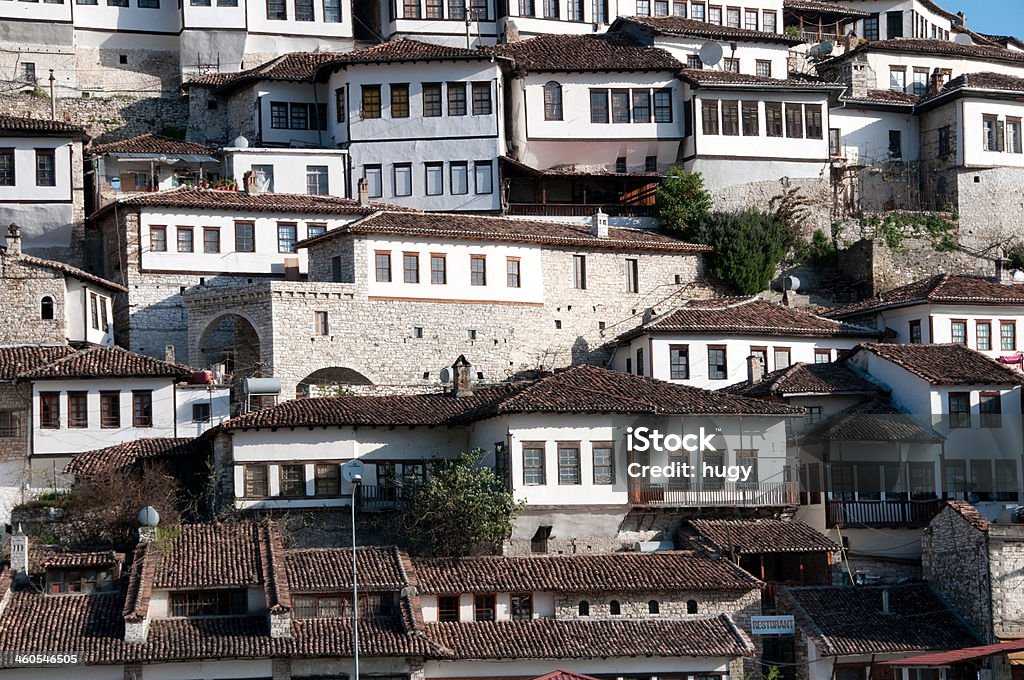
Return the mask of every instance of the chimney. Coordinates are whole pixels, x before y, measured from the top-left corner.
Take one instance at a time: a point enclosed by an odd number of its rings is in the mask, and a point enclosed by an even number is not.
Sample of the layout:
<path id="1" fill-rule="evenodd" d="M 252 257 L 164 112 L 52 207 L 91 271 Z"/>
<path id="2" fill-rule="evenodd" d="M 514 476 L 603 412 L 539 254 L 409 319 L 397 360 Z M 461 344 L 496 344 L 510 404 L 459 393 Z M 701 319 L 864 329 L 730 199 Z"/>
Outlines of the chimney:
<path id="1" fill-rule="evenodd" d="M 471 396 L 473 394 L 471 365 L 464 355 L 460 355 L 452 366 L 454 374 L 453 388 L 453 395 L 457 397 Z"/>
<path id="2" fill-rule="evenodd" d="M 608 215 L 599 209 L 591 218 L 591 227 L 590 234 L 595 237 L 604 239 L 609 237 L 609 230 Z"/>
<path id="3" fill-rule="evenodd" d="M 757 355 L 751 355 L 747 357 L 748 379 L 748 384 L 753 385 L 759 383 L 762 378 L 762 369 L 763 369 L 761 357 Z"/>
<path id="4" fill-rule="evenodd" d="M 9 227 L 6 237 L 6 246 L 8 255 L 18 256 L 21 252 L 21 240 L 20 227 L 12 222 Z"/>
<path id="5" fill-rule="evenodd" d="M 165 362 L 170 363 L 176 363 L 175 354 L 175 347 L 173 344 L 165 345 Z"/>
<path id="6" fill-rule="evenodd" d="M 940 69 L 936 67 L 933 71 L 929 79 L 928 93 L 931 95 L 937 94 L 942 88 L 943 82 L 942 84 L 943 77 Z"/>
<path id="7" fill-rule="evenodd" d="M 243 188 L 246 193 L 252 195 L 256 195 L 261 194 L 262 190 L 259 178 L 255 172 L 250 169 L 243 174 Z"/>
<path id="8" fill-rule="evenodd" d="M 368 181 L 364 178 L 360 178 L 357 183 L 358 199 L 358 204 L 361 206 L 369 206 Z"/>
<path id="9" fill-rule="evenodd" d="M 845 65 L 842 71 L 842 79 L 847 88 L 847 96 L 852 98 L 863 99 L 867 97 L 869 90 L 875 89 L 877 85 L 875 72 L 868 63 L 864 55 L 860 54 L 856 58 Z"/>
<path id="10" fill-rule="evenodd" d="M 882 613 L 886 615 L 891 614 L 890 601 L 890 592 L 888 588 L 882 590 Z"/>
<path id="11" fill-rule="evenodd" d="M 20 522 L 17 531 L 10 539 L 10 564 L 14 577 L 17 582 L 23 582 L 28 579 L 29 563 L 29 539 L 23 532 Z"/>

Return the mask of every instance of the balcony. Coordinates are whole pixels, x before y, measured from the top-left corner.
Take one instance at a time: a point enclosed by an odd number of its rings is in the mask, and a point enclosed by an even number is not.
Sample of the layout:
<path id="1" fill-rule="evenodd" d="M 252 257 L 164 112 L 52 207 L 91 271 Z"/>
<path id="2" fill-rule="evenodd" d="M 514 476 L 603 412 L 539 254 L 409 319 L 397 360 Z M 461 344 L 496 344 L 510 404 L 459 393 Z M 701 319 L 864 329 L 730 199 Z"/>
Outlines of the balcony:
<path id="1" fill-rule="evenodd" d="M 826 527 L 831 528 L 837 527 L 842 529 L 863 527 L 876 528 L 920 528 L 926 526 L 941 508 L 944 501 L 937 499 L 917 500 L 896 499 L 892 500 L 826 500 Z"/>
<path id="2" fill-rule="evenodd" d="M 630 506 L 691 508 L 702 507 L 756 507 L 797 505 L 799 500 L 797 483 L 792 482 L 759 483 L 724 483 L 711 488 L 692 489 L 674 488 L 667 484 L 631 483 L 629 489 L 629 502 Z"/>
<path id="3" fill-rule="evenodd" d="M 404 501 L 404 489 L 400 486 L 389 486 L 365 485 L 360 486 L 358 510 L 371 512 L 394 510 L 399 509 Z"/>
<path id="4" fill-rule="evenodd" d="M 507 214 L 523 216 L 574 217 L 589 217 L 599 211 L 614 217 L 656 217 L 657 213 L 656 205 L 605 204 L 591 203 L 510 203 L 507 207 Z"/>

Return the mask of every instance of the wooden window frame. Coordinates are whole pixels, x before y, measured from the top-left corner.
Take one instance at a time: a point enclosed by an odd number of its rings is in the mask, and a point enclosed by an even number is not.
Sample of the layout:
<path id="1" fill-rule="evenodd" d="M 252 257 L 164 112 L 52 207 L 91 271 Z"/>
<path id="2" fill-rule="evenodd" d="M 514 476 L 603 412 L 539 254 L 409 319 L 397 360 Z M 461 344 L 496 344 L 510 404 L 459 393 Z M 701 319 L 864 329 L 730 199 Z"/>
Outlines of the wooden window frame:
<path id="1" fill-rule="evenodd" d="M 380 283 L 391 283 L 393 280 L 393 273 L 390 250 L 375 250 L 374 253 L 375 277 L 375 282 Z M 387 266 L 386 271 L 386 278 L 381 278 L 382 270 L 379 263 L 379 258 L 386 257 Z"/>
<path id="2" fill-rule="evenodd" d="M 669 380 L 686 380 L 690 379 L 691 372 L 689 346 L 688 344 L 669 344 L 669 369 L 670 371 Z M 673 352 L 682 351 L 686 358 L 686 371 L 684 376 L 677 376 L 674 371 Z"/>
<path id="3" fill-rule="evenodd" d="M 992 351 L 993 347 L 992 324 L 991 319 L 975 319 L 975 344 L 977 351 Z M 979 328 L 984 326 L 988 328 L 988 332 L 987 336 L 988 344 L 988 348 L 982 348 L 980 341 L 982 337 L 978 330 Z"/>
<path id="4" fill-rule="evenodd" d="M 968 321 L 964 318 L 955 318 L 950 320 L 950 342 L 954 344 L 958 344 L 965 347 L 968 345 Z M 954 329 L 959 323 L 963 328 L 963 342 L 956 340 L 956 336 Z"/>

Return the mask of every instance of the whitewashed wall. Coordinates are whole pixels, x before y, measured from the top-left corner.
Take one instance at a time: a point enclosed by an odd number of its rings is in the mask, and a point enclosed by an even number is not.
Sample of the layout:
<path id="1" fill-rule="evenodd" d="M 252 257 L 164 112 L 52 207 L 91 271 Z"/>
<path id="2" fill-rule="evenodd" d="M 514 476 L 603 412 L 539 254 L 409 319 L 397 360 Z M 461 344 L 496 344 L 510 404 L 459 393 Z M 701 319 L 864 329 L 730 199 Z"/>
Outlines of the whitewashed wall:
<path id="1" fill-rule="evenodd" d="M 307 194 L 307 178 L 306 174 L 308 166 L 326 166 L 328 170 L 328 193 L 335 196 L 347 196 L 346 168 L 348 160 L 348 151 L 329 149 L 225 148 L 224 153 L 225 176 L 234 179 L 239 188 L 244 187 L 243 175 L 255 165 L 272 166 L 274 179 L 273 192 L 279 193 Z"/>

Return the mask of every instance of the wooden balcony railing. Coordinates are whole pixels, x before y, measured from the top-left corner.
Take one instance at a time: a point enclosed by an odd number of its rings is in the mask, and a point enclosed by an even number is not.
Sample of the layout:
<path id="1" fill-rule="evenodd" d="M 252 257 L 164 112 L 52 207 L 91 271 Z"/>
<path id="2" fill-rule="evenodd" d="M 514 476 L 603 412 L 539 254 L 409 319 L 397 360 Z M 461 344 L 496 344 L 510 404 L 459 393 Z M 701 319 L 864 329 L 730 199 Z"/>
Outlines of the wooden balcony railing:
<path id="1" fill-rule="evenodd" d="M 360 485 L 359 510 L 368 511 L 397 510 L 404 501 L 403 487 L 399 486 Z"/>
<path id="2" fill-rule="evenodd" d="M 828 528 L 884 527 L 917 528 L 926 526 L 941 508 L 943 501 L 938 499 L 917 500 L 901 499 L 891 500 L 826 500 L 826 519 Z"/>
<path id="3" fill-rule="evenodd" d="M 629 489 L 629 504 L 635 506 L 692 507 L 755 507 L 796 505 L 798 501 L 798 491 L 797 484 L 793 482 L 775 482 L 773 483 L 723 483 L 716 486 L 690 489 L 672 488 L 665 484 L 631 483 Z"/>
<path id="4" fill-rule="evenodd" d="M 568 204 L 552 203 L 510 203 L 507 207 L 507 213 L 511 215 L 532 216 L 577 217 L 589 217 L 600 210 L 612 217 L 656 217 L 656 205 L 645 205 L 572 203 Z"/>

